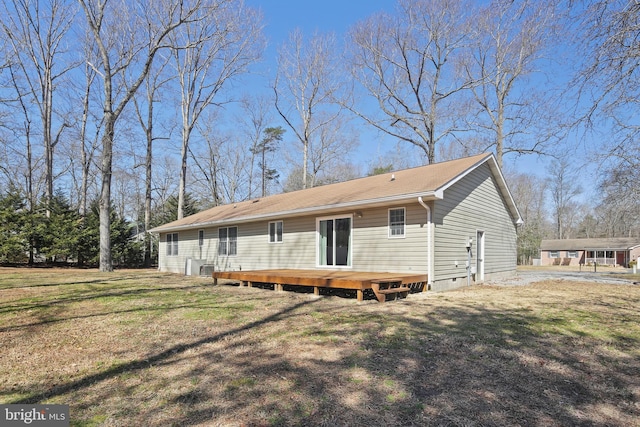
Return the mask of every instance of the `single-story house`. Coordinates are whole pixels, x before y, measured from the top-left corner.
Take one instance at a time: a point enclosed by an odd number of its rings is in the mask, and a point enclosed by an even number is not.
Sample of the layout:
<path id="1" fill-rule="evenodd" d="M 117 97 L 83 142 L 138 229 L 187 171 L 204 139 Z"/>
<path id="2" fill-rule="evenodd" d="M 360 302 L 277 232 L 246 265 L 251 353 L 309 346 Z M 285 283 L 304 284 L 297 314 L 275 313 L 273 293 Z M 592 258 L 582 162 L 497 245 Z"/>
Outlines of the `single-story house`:
<path id="1" fill-rule="evenodd" d="M 640 256 L 640 238 L 584 238 L 580 239 L 556 239 L 542 240 L 541 245 L 540 264 L 544 266 L 551 265 L 591 265 L 595 263 L 599 265 L 607 265 L 628 267 L 631 261 L 637 261 Z"/>
<path id="2" fill-rule="evenodd" d="M 159 267 L 161 271 L 191 274 L 209 274 L 213 272 L 282 269 L 327 271 L 388 272 L 426 275 L 430 289 L 441 290 L 463 286 L 472 280 L 481 281 L 515 272 L 517 258 L 516 229 L 521 217 L 493 154 L 483 154 L 474 156 L 317 187 L 218 206 L 150 230 L 159 235 Z"/>

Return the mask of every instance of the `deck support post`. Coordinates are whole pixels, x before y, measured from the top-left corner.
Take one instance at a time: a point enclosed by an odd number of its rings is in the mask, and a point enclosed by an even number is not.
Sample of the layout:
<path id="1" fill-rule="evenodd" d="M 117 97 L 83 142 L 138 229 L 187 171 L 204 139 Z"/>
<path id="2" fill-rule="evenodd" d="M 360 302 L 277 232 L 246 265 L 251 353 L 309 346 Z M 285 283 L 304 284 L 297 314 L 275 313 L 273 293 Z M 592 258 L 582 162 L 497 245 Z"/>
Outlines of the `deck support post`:
<path id="1" fill-rule="evenodd" d="M 314 287 L 314 295 L 318 296 L 320 295 L 319 291 L 319 287 L 315 286 L 317 287 Z"/>
<path id="2" fill-rule="evenodd" d="M 249 281 L 247 281 L 247 286 L 250 288 L 254 287 L 253 286 L 253 282 Z"/>
<path id="3" fill-rule="evenodd" d="M 363 300 L 363 290 L 361 289 L 357 289 L 357 300 L 358 302 L 362 302 Z"/>
<path id="4" fill-rule="evenodd" d="M 283 285 L 281 284 L 274 284 L 274 290 L 279 292 L 282 291 L 283 291 Z"/>

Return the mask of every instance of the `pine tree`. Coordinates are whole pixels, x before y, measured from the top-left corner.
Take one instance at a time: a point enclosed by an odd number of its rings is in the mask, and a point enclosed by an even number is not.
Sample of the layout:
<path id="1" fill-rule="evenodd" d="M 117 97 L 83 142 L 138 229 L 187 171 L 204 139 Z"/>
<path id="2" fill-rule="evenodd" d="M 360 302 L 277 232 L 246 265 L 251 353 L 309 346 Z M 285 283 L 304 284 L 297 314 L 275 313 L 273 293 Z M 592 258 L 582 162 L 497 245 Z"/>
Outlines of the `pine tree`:
<path id="1" fill-rule="evenodd" d="M 281 127 L 269 127 L 264 130 L 264 136 L 260 143 L 250 150 L 255 154 L 261 155 L 261 159 L 259 166 L 262 172 L 262 197 L 267 196 L 267 183 L 270 181 L 277 180 L 279 175 L 276 169 L 269 168 L 267 164 L 267 153 L 275 152 L 277 148 L 277 144 L 282 141 L 285 130 Z"/>
<path id="2" fill-rule="evenodd" d="M 26 208 L 24 200 L 19 191 L 15 188 L 10 188 L 4 195 L 0 195 L 0 262 L 23 262 L 27 260 L 27 255 L 29 248 L 28 239 L 24 232 Z"/>

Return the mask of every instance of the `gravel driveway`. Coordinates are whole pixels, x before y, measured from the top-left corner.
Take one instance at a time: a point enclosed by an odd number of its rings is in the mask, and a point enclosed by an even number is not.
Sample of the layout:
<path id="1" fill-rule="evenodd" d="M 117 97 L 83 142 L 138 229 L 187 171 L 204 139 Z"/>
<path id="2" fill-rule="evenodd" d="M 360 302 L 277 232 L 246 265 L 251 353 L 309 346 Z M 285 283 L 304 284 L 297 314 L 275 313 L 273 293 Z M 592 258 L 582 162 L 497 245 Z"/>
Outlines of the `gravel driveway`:
<path id="1" fill-rule="evenodd" d="M 535 282 L 547 280 L 561 280 L 584 281 L 608 284 L 616 284 L 625 285 L 634 284 L 633 279 L 622 279 L 611 276 L 611 272 L 595 272 L 591 269 L 590 271 L 564 271 L 534 270 L 518 271 L 515 276 L 498 280 L 486 281 L 487 284 L 511 286 L 518 285 L 527 285 Z"/>

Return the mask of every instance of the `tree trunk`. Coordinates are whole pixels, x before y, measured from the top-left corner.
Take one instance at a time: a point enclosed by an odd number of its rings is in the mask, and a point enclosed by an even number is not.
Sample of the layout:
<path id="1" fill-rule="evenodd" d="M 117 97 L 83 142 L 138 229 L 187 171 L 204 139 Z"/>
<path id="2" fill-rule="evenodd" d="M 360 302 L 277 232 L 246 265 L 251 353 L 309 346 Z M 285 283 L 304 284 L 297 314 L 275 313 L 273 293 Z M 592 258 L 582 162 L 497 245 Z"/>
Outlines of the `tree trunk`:
<path id="1" fill-rule="evenodd" d="M 112 173 L 113 143 L 115 115 L 111 112 L 105 112 L 105 132 L 102 138 L 102 155 L 101 168 L 102 176 L 101 193 L 99 202 L 100 234 L 100 263 L 99 270 L 102 272 L 109 272 L 113 271 L 111 248 L 110 223 L 110 216 L 111 208 L 110 204 L 111 196 L 111 185 Z"/>
<path id="2" fill-rule="evenodd" d="M 54 142 L 52 136 L 52 110 L 53 106 L 52 93 L 51 70 L 48 66 L 45 70 L 43 93 L 42 107 L 43 107 L 42 117 L 43 125 L 43 136 L 45 148 L 45 153 L 46 173 L 45 178 L 46 182 L 45 191 L 45 206 L 47 219 L 51 216 L 50 207 L 53 195 L 53 158 Z"/>
<path id="3" fill-rule="evenodd" d="M 182 145 L 181 154 L 181 164 L 180 175 L 178 200 L 177 215 L 177 219 L 182 219 L 184 216 L 184 207 L 186 186 L 187 162 L 188 148 L 190 132 L 187 128 L 188 126 L 183 129 Z"/>
<path id="4" fill-rule="evenodd" d="M 505 116 L 504 107 L 504 103 L 500 102 L 498 108 L 498 121 L 496 124 L 496 160 L 499 168 L 502 169 L 503 165 L 504 139 L 504 134 L 503 132 Z"/>
<path id="5" fill-rule="evenodd" d="M 33 178 L 32 155 L 30 139 L 30 129 L 28 126 L 26 135 L 27 149 L 27 197 L 29 205 L 29 220 L 33 222 L 35 200 L 33 194 Z M 28 265 L 31 266 L 34 264 L 34 247 L 35 243 L 31 233 L 30 232 L 29 245 L 29 256 Z"/>
<path id="6" fill-rule="evenodd" d="M 144 267 L 150 267 L 151 263 L 151 255 L 152 241 L 147 231 L 150 229 L 151 213 L 152 189 L 152 146 L 153 142 L 152 129 L 152 120 L 149 120 L 149 126 L 146 131 L 147 137 L 147 143 L 146 162 L 145 167 L 146 171 L 145 178 L 145 201 L 144 214 L 145 236 L 144 263 L 143 262 Z M 149 108 L 149 117 L 152 117 L 152 101 Z"/>
<path id="7" fill-rule="evenodd" d="M 303 172 L 302 170 L 303 175 L 302 179 L 303 189 L 307 189 L 307 175 L 308 153 L 308 148 L 309 144 L 308 139 L 304 141 L 303 148 Z"/>

